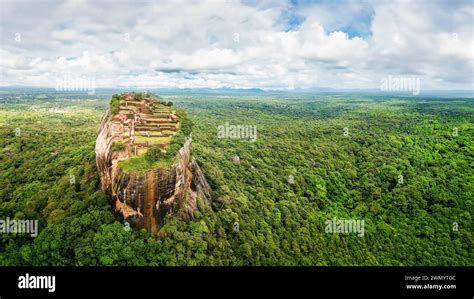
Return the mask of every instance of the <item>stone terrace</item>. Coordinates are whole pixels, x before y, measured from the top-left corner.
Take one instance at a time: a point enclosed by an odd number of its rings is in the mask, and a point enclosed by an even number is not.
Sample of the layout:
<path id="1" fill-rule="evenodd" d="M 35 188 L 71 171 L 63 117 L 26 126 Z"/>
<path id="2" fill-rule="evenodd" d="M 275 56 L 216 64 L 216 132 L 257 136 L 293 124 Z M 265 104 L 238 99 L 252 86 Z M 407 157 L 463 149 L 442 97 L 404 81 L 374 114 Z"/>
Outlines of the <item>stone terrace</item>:
<path id="1" fill-rule="evenodd" d="M 156 146 L 163 149 L 170 143 L 171 139 L 176 133 L 179 127 L 179 120 L 174 110 L 167 106 L 153 100 L 147 95 L 141 100 L 136 99 L 133 93 L 126 93 L 121 95 L 120 108 L 119 113 L 113 116 L 112 121 L 112 131 L 114 135 L 114 141 L 122 142 L 126 147 L 128 157 L 142 154 L 151 146 Z"/>

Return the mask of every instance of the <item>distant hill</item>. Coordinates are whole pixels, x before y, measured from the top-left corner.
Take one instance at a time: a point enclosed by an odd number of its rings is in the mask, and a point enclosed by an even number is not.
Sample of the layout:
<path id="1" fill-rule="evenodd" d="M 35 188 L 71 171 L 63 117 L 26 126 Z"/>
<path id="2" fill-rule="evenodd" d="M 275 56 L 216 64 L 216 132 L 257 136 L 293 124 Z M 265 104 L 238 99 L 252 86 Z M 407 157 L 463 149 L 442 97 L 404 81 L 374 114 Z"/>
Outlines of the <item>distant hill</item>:
<path id="1" fill-rule="evenodd" d="M 409 92 L 387 92 L 376 89 L 339 89 L 326 87 L 287 89 L 273 89 L 251 88 L 233 88 L 229 87 L 215 88 L 144 88 L 122 87 L 103 87 L 95 89 L 96 93 L 101 92 L 126 92 L 133 89 L 143 91 L 149 90 L 154 93 L 164 95 L 190 94 L 194 95 L 199 94 L 211 94 L 216 95 L 220 94 L 249 95 L 268 95 L 303 94 L 307 95 L 314 94 L 323 94 L 328 95 L 345 93 L 349 94 L 376 95 L 387 96 L 385 95 L 408 97 L 474 97 L 474 90 L 421 90 L 420 95 L 414 96 Z M 56 92 L 54 88 L 50 87 L 11 85 L 13 86 L 0 86 L 0 91 L 20 91 L 24 90 L 33 91 Z M 69 93 L 66 91 L 57 91 L 60 93 Z M 73 91 L 79 93 L 82 91 Z"/>

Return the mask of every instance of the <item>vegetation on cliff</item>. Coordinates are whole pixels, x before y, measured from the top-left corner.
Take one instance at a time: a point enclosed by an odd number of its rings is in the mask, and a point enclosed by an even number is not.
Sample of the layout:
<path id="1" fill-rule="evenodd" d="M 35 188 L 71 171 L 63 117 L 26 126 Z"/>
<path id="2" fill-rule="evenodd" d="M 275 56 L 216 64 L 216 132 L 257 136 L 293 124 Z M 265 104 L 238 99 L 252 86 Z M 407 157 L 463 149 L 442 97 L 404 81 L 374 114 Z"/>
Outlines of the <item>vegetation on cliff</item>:
<path id="1" fill-rule="evenodd" d="M 125 160 L 120 161 L 119 164 L 120 169 L 126 172 L 143 173 L 149 170 L 158 168 L 166 170 L 170 169 L 173 164 L 175 160 L 175 156 L 171 156 L 163 154 L 160 150 L 152 150 L 152 153 L 146 153 L 142 155 L 134 157 L 131 157 Z M 158 155 L 154 155 L 152 154 L 157 152 L 157 151 L 161 153 Z"/>
<path id="2" fill-rule="evenodd" d="M 113 94 L 110 103 L 110 108 L 112 115 L 115 115 L 119 113 L 120 109 L 120 95 L 116 94 Z"/>

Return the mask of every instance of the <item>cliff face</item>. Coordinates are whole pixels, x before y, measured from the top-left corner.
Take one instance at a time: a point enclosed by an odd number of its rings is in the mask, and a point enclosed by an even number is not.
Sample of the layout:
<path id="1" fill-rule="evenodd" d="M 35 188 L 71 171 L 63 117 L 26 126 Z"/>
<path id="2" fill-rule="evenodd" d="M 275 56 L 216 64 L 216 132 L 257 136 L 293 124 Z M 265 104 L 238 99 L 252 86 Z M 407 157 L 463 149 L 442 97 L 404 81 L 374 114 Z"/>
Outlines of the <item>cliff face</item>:
<path id="1" fill-rule="evenodd" d="M 118 125 L 112 121 L 114 117 L 108 110 L 102 120 L 95 147 L 97 166 L 101 180 L 101 189 L 111 195 L 111 200 L 116 212 L 134 228 L 145 228 L 154 234 L 164 225 L 164 219 L 167 214 L 178 217 L 184 220 L 190 220 L 197 208 L 197 198 L 200 197 L 207 205 L 210 200 L 210 188 L 197 162 L 190 159 L 191 138 L 189 138 L 178 152 L 174 164 L 168 169 L 152 169 L 143 173 L 129 172 L 123 171 L 118 165 L 119 161 L 129 158 L 130 150 L 112 151 L 112 144 L 116 140 Z"/>

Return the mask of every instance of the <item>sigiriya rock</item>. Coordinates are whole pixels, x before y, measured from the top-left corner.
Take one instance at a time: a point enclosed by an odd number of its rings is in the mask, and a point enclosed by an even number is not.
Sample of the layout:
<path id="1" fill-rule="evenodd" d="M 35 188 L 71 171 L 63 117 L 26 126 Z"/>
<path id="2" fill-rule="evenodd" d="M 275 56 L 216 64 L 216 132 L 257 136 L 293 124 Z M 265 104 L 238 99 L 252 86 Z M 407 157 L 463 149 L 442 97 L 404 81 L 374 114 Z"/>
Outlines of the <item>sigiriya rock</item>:
<path id="1" fill-rule="evenodd" d="M 116 213 L 134 228 L 145 228 L 155 235 L 164 224 L 166 214 L 185 220 L 191 219 L 198 207 L 209 206 L 211 189 L 196 161 L 191 158 L 191 138 L 189 122 L 185 113 L 173 108 L 171 103 L 164 102 L 149 93 L 125 93 L 112 96 L 111 105 L 102 119 L 95 146 L 97 167 L 100 175 L 102 190 L 108 194 Z"/>

